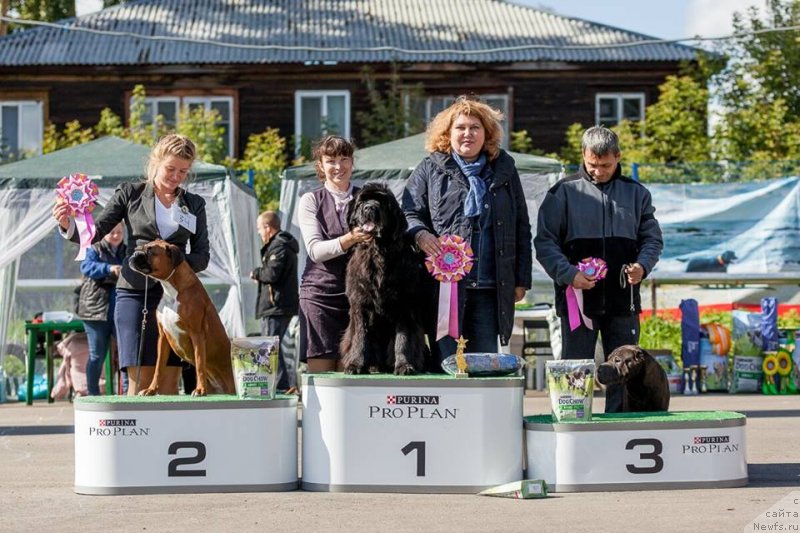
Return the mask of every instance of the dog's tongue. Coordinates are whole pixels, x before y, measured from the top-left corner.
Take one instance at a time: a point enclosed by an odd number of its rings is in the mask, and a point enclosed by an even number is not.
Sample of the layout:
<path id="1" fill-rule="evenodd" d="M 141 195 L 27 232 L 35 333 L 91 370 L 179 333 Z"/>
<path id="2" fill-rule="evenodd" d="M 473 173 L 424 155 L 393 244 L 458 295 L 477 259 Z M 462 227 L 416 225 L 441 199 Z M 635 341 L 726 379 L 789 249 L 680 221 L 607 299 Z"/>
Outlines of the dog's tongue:
<path id="1" fill-rule="evenodd" d="M 367 233 L 372 233 L 375 229 L 375 224 L 372 222 L 367 222 L 361 226 L 362 231 L 366 232 Z"/>

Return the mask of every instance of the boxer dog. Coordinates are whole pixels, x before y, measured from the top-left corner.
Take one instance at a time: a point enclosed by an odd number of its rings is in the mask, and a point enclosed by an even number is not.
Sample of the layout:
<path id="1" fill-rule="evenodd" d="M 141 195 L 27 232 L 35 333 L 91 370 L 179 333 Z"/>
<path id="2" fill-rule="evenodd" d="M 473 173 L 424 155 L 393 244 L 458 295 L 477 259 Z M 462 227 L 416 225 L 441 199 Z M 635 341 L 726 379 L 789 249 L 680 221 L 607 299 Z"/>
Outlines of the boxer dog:
<path id="1" fill-rule="evenodd" d="M 197 377 L 197 384 L 192 396 L 204 396 L 208 393 L 235 394 L 235 387 L 232 369 L 230 341 L 212 301 L 196 274 L 184 259 L 184 254 L 178 247 L 161 240 L 155 240 L 136 250 L 128 262 L 132 269 L 160 281 L 165 291 L 173 300 L 172 304 L 166 305 L 156 313 L 159 333 L 156 367 L 152 383 L 138 394 L 148 396 L 158 393 L 160 375 L 165 369 L 170 347 L 182 359 L 194 365 Z"/>
<path id="2" fill-rule="evenodd" d="M 616 384 L 624 385 L 624 392 L 622 412 L 635 412 L 668 411 L 670 396 L 668 380 L 665 372 L 659 363 L 646 351 L 635 345 L 624 345 L 614 350 L 609 356 L 607 361 L 598 366 L 596 375 L 599 383 L 605 386 Z"/>

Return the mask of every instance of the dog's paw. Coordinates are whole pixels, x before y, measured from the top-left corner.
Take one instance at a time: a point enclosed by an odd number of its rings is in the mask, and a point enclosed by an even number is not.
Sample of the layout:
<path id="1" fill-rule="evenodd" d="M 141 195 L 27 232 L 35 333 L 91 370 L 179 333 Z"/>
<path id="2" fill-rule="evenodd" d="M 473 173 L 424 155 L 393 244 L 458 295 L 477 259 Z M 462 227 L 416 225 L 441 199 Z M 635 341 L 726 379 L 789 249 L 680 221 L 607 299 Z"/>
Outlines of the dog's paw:
<path id="1" fill-rule="evenodd" d="M 202 396 L 206 396 L 207 394 L 206 389 L 203 387 L 198 387 L 192 391 L 191 396 L 195 397 Z"/>
<path id="2" fill-rule="evenodd" d="M 344 374 L 356 375 L 361 373 L 361 367 L 356 365 L 346 365 L 343 370 Z"/>
<path id="3" fill-rule="evenodd" d="M 152 387 L 148 387 L 148 388 L 142 390 L 138 392 L 139 397 L 140 396 L 152 396 L 157 395 L 157 389 Z"/>
<path id="4" fill-rule="evenodd" d="M 411 365 L 406 363 L 396 366 L 394 370 L 394 374 L 399 376 L 406 375 L 413 375 L 417 374 L 416 369 Z"/>

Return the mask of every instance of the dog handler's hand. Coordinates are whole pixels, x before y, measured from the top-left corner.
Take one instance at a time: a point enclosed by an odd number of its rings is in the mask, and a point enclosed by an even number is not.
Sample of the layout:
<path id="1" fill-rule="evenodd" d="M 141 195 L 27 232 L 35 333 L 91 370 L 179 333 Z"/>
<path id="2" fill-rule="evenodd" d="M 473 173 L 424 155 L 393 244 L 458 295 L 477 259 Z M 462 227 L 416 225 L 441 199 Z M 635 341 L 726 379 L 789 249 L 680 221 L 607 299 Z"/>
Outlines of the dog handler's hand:
<path id="1" fill-rule="evenodd" d="M 594 276 L 587 276 L 584 272 L 578 271 L 571 284 L 573 288 L 586 290 L 594 288 L 596 281 Z"/>
<path id="2" fill-rule="evenodd" d="M 626 268 L 626 272 L 628 281 L 632 286 L 638 284 L 642 281 L 644 274 L 644 268 L 638 263 L 634 263 Z"/>
<path id="3" fill-rule="evenodd" d="M 524 298 L 527 291 L 527 289 L 523 287 L 515 287 L 515 291 L 514 295 L 515 299 L 515 303 L 520 301 Z"/>
<path id="4" fill-rule="evenodd" d="M 374 236 L 370 233 L 366 232 L 359 227 L 353 229 L 339 238 L 343 250 L 347 250 L 359 243 L 370 241 Z"/>
<path id="5" fill-rule="evenodd" d="M 426 230 L 420 230 L 415 237 L 418 247 L 428 256 L 437 256 L 441 251 L 439 239 L 431 233 Z"/>
<path id="6" fill-rule="evenodd" d="M 68 204 L 57 199 L 52 210 L 53 217 L 57 220 L 61 228 L 66 231 L 70 225 L 70 208 Z"/>

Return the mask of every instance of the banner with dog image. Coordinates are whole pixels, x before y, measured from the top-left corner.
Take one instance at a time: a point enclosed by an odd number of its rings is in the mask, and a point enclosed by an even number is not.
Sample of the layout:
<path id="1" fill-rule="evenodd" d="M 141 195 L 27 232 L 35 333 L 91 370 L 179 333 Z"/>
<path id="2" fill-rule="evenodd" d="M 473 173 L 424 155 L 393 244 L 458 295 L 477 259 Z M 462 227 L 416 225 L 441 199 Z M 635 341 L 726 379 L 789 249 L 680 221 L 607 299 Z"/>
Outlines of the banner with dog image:
<path id="1" fill-rule="evenodd" d="M 775 180 L 722 184 L 648 184 L 664 238 L 664 251 L 654 273 L 702 272 L 739 274 L 760 274 L 800 271 L 800 177 L 790 177 Z"/>

